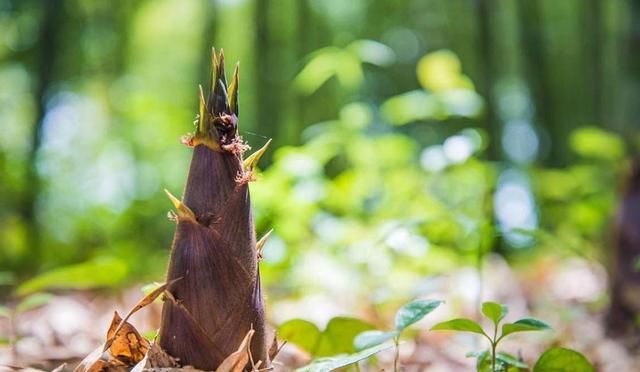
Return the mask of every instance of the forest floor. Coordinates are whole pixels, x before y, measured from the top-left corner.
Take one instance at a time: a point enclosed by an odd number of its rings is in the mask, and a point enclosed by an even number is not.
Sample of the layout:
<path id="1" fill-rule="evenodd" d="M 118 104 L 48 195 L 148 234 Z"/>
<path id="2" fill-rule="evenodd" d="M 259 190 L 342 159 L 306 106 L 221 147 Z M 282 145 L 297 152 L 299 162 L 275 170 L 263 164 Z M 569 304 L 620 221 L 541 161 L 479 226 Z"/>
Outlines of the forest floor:
<path id="1" fill-rule="evenodd" d="M 610 372 L 640 371 L 640 354 L 622 340 L 615 340 L 605 336 L 604 313 L 606 306 L 606 272 L 599 264 L 577 258 L 560 261 L 539 262 L 516 274 L 502 259 L 493 256 L 486 264 L 483 277 L 483 297 L 508 304 L 510 311 L 508 319 L 532 315 L 553 325 L 554 331 L 517 335 L 502 345 L 502 350 L 521 357 L 530 364 L 550 345 L 559 345 L 577 350 L 585 354 L 594 364 L 598 371 Z M 25 366 L 48 370 L 66 362 L 72 367 L 103 342 L 114 311 L 126 313 L 142 296 L 139 286 L 115 293 L 75 292 L 59 293 L 43 306 L 20 315 L 12 326 L 6 318 L 0 320 L 0 335 L 19 334 L 17 342 L 0 346 L 0 366 Z M 468 334 L 454 334 L 447 332 L 427 332 L 427 328 L 438 322 L 461 314 L 434 313 L 417 324 L 415 337 L 409 337 L 400 345 L 400 359 L 402 368 L 407 371 L 472 371 L 474 360 L 464 357 L 467 352 L 480 350 L 485 346 L 478 337 Z M 454 302 L 464 316 L 473 317 L 478 301 L 475 291 L 478 275 L 472 268 L 461 268 L 439 279 L 436 292 L 456 294 L 444 299 L 449 303 Z M 145 337 L 152 338 L 160 323 L 161 303 L 154 303 L 132 317 L 131 322 Z M 310 361 L 310 357 L 291 344 L 286 344 L 274 363 L 276 370 L 288 371 L 304 365 Z M 392 349 L 380 353 L 375 360 L 360 363 L 364 370 L 392 370 L 394 354 Z M 357 316 L 356 309 L 343 309 L 343 315 Z M 287 313 L 296 313 L 295 304 L 291 304 Z M 304 312 L 300 309 L 300 317 L 304 317 Z"/>

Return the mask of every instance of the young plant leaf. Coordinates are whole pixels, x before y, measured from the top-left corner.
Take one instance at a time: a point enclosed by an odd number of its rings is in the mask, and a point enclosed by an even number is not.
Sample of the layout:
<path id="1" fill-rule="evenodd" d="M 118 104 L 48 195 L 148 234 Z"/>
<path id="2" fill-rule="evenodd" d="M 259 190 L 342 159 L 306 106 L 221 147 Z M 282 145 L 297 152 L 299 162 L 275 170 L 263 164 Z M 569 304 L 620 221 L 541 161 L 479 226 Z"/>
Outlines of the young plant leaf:
<path id="1" fill-rule="evenodd" d="M 542 354 L 536 363 L 533 369 L 533 372 L 593 372 L 596 371 L 589 361 L 580 353 L 570 349 L 557 347 L 549 349 Z"/>
<path id="2" fill-rule="evenodd" d="M 469 353 L 465 354 L 465 357 L 470 358 L 481 358 L 486 356 L 487 354 L 488 356 L 489 351 L 485 350 L 486 351 L 481 351 L 467 352 Z"/>
<path id="3" fill-rule="evenodd" d="M 448 330 L 455 331 L 470 332 L 480 334 L 488 337 L 480 325 L 474 321 L 469 319 L 459 318 L 439 323 L 432 327 L 431 330 Z"/>
<path id="4" fill-rule="evenodd" d="M 2 305 L 0 305 L 0 318 L 5 317 L 9 317 L 10 313 L 10 311 L 9 307 Z"/>
<path id="5" fill-rule="evenodd" d="M 487 365 L 490 369 L 490 362 L 489 358 L 490 354 L 488 350 L 483 351 L 475 352 L 470 352 L 465 355 L 468 358 L 475 358 L 476 360 L 476 370 L 479 372 L 490 371 L 487 367 Z"/>
<path id="6" fill-rule="evenodd" d="M 482 305 L 482 313 L 496 325 L 506 316 L 508 312 L 508 308 L 506 305 L 500 304 L 493 302 L 484 302 Z"/>
<path id="7" fill-rule="evenodd" d="M 306 320 L 300 319 L 292 319 L 284 323 L 278 328 L 277 333 L 280 339 L 296 345 L 305 351 L 313 355 L 318 344 L 321 332 L 315 324 Z"/>
<path id="8" fill-rule="evenodd" d="M 523 368 L 528 369 L 528 365 L 525 363 L 521 361 L 512 355 L 505 353 L 500 352 L 496 354 L 496 360 L 497 360 L 507 365 L 519 368 Z"/>
<path id="9" fill-rule="evenodd" d="M 34 309 L 43 305 L 49 302 L 54 296 L 48 293 L 35 293 L 30 295 L 18 303 L 16 307 L 16 313 L 22 313 Z"/>
<path id="10" fill-rule="evenodd" d="M 518 320 L 514 323 L 505 323 L 502 328 L 502 333 L 500 339 L 512 333 L 518 332 L 535 331 L 548 330 L 552 328 L 545 323 L 539 320 L 531 318 L 526 318 Z"/>
<path id="11" fill-rule="evenodd" d="M 397 312 L 395 318 L 395 328 L 399 333 L 409 326 L 419 321 L 425 316 L 437 308 L 444 301 L 434 300 L 416 300 L 402 306 Z"/>
<path id="12" fill-rule="evenodd" d="M 127 276 L 128 267 L 126 263 L 120 259 L 109 257 L 104 257 L 81 263 L 58 268 L 41 274 L 21 284 L 16 290 L 16 294 L 20 296 L 27 295 L 47 289 L 91 289 L 101 287 L 115 287 L 120 286 Z"/>
<path id="13" fill-rule="evenodd" d="M 349 365 L 358 362 L 393 346 L 390 344 L 383 344 L 374 346 L 353 354 L 330 357 L 317 359 L 310 364 L 306 366 L 296 370 L 296 372 L 329 372 Z"/>
<path id="14" fill-rule="evenodd" d="M 356 318 L 344 317 L 335 317 L 330 320 L 322 334 L 319 342 L 313 355 L 318 356 L 329 356 L 346 353 L 347 354 L 355 352 L 354 339 L 357 335 L 367 330 L 372 330 L 374 327 L 370 324 Z"/>
<path id="15" fill-rule="evenodd" d="M 361 333 L 357 335 L 354 339 L 354 346 L 358 351 L 366 349 L 373 346 L 379 345 L 394 338 L 394 337 L 398 336 L 398 332 L 392 331 L 369 330 Z"/>

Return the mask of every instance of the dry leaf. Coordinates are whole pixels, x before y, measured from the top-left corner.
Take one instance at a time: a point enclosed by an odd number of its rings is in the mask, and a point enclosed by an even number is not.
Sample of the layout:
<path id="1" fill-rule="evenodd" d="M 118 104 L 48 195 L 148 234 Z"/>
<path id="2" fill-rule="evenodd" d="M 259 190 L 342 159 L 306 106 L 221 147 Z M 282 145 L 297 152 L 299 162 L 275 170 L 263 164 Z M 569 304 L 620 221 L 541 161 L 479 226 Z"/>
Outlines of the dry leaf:
<path id="1" fill-rule="evenodd" d="M 140 371 L 145 369 L 156 368 L 174 368 L 179 367 L 177 360 L 165 352 L 158 344 L 154 342 L 150 346 L 148 351 L 145 357 L 136 367 L 140 366 Z"/>
<path id="2" fill-rule="evenodd" d="M 249 361 L 249 351 L 248 347 L 255 332 L 254 330 L 250 330 L 245 337 L 241 343 L 237 350 L 227 357 L 221 364 L 215 372 L 242 372 Z"/>
<path id="3" fill-rule="evenodd" d="M 106 342 L 103 350 L 106 351 L 111 345 L 115 338 L 120 332 L 120 328 L 127 324 L 128 319 L 135 313 L 144 307 L 150 304 L 161 294 L 170 286 L 176 282 L 182 279 L 181 277 L 175 279 L 160 286 L 148 294 L 135 305 L 127 314 L 124 319 L 124 321 L 120 322 L 116 329 L 112 333 L 108 333 Z M 110 330 L 113 325 L 113 321 Z"/>
<path id="4" fill-rule="evenodd" d="M 110 352 L 111 356 L 124 364 L 128 366 L 133 366 L 143 359 L 149 348 L 149 341 L 142 337 L 135 328 L 129 323 L 123 320 L 120 320 L 117 327 L 112 334 L 107 333 L 107 339 L 113 339 L 112 343 L 109 347 L 108 351 Z M 117 312 L 115 312 L 112 327 L 119 316 Z"/>
<path id="5" fill-rule="evenodd" d="M 74 372 L 90 372 L 109 371 L 109 362 L 106 360 L 110 358 L 110 355 L 104 355 L 109 353 L 102 352 L 103 346 L 99 346 L 99 347 L 95 349 L 86 357 L 79 364 L 74 370 Z"/>
<path id="6" fill-rule="evenodd" d="M 149 348 L 149 342 L 141 336 L 135 328 L 129 323 L 123 320 L 116 311 L 113 318 L 107 334 L 107 340 L 111 340 L 111 345 L 107 347 L 106 343 L 96 349 L 83 360 L 74 371 L 79 372 L 122 371 L 126 371 L 133 366 L 142 360 Z"/>

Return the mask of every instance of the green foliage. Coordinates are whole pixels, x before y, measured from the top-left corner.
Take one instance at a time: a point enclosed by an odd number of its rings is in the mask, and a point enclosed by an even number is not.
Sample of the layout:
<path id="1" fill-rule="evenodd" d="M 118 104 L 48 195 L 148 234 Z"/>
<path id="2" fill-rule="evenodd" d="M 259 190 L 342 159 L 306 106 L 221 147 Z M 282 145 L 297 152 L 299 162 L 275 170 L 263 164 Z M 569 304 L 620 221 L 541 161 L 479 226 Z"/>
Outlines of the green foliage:
<path id="1" fill-rule="evenodd" d="M 21 284 L 15 292 L 19 295 L 27 295 L 36 292 L 48 289 L 88 289 L 104 287 L 118 287 L 126 277 L 127 271 L 127 265 L 119 259 L 105 257 L 96 259 L 82 263 L 59 268 L 43 273 Z"/>
<path id="2" fill-rule="evenodd" d="M 402 333 L 406 328 L 419 321 L 434 310 L 444 302 L 437 300 L 415 300 L 404 305 L 398 309 L 395 315 L 394 326 L 394 330 L 390 331 L 371 330 L 363 332 L 356 336 L 353 343 L 356 349 L 361 350 L 376 345 L 380 344 L 393 339 L 397 345 L 400 337 Z"/>
<path id="3" fill-rule="evenodd" d="M 345 353 L 351 353 L 356 351 L 353 342 L 354 338 L 360 333 L 366 330 L 373 329 L 372 325 L 356 318 L 340 317 L 335 317 L 330 320 L 320 337 L 317 348 L 312 355 L 319 356 L 327 356 Z"/>
<path id="4" fill-rule="evenodd" d="M 596 127 L 583 127 L 573 132 L 570 139 L 570 145 L 573 151 L 582 157 L 589 158 L 612 161 L 621 160 L 625 152 L 625 148 L 623 140 L 618 136 L 612 133 Z"/>
<path id="5" fill-rule="evenodd" d="M 595 371 L 594 367 L 591 364 L 583 355 L 573 350 L 559 347 L 555 347 L 547 350 L 540 357 L 533 368 L 533 372 L 591 372 Z"/>
<path id="6" fill-rule="evenodd" d="M 513 333 L 519 332 L 532 331 L 548 330 L 552 328 L 545 323 L 539 320 L 530 318 L 524 318 L 526 319 L 521 319 L 513 323 L 509 323 L 503 324 L 501 338 Z"/>
<path id="7" fill-rule="evenodd" d="M 313 356 L 327 356 L 345 353 L 351 353 L 356 351 L 353 342 L 355 336 L 366 330 L 371 330 L 373 326 L 356 318 L 340 317 L 336 317 L 331 319 L 324 330 L 320 331 L 316 325 L 308 321 L 301 319 L 292 319 L 282 324 L 278 329 L 278 337 L 296 345 Z"/>
<path id="8" fill-rule="evenodd" d="M 444 301 L 434 300 L 416 300 L 402 306 L 395 314 L 394 331 L 385 331 L 375 330 L 363 332 L 356 336 L 353 343 L 356 349 L 361 350 L 383 344 L 393 339 L 395 346 L 394 371 L 398 372 L 399 352 L 399 344 L 402 333 L 406 328 L 419 321 L 438 307 Z"/>
<path id="9" fill-rule="evenodd" d="M 35 293 L 28 296 L 19 302 L 16 306 L 16 313 L 22 313 L 31 310 L 46 304 L 54 297 L 52 294 L 46 293 Z"/>
<path id="10" fill-rule="evenodd" d="M 455 331 L 468 332 L 480 334 L 488 337 L 480 325 L 474 321 L 469 319 L 460 318 L 458 319 L 454 319 L 436 324 L 430 330 L 450 330 Z"/>
<path id="11" fill-rule="evenodd" d="M 401 307 L 396 313 L 394 326 L 396 331 L 400 333 L 406 328 L 422 319 L 425 316 L 437 308 L 444 301 L 434 300 L 416 300 Z"/>
<path id="12" fill-rule="evenodd" d="M 273 162 L 252 186 L 260 231 L 276 229 L 261 268 L 270 302 L 320 293 L 333 293 L 335 282 L 313 279 L 318 259 L 342 276 L 353 295 L 376 291 L 375 306 L 382 306 L 412 295 L 423 278 L 476 262 L 477 256 L 498 246 L 507 258 L 512 258 L 511 242 L 499 236 L 493 199 L 500 175 L 513 166 L 530 182 L 537 224 L 518 229 L 530 244 L 516 253 L 555 254 L 600 257 L 606 238 L 603 234 L 616 204 L 615 187 L 626 152 L 625 139 L 613 132 L 630 133 L 619 118 L 633 117 L 633 100 L 615 100 L 619 82 L 633 82 L 629 75 L 607 74 L 607 69 L 619 70 L 617 63 L 600 63 L 619 60 L 612 47 L 596 48 L 605 55 L 588 58 L 574 50 L 580 32 L 543 40 L 541 56 L 523 52 L 533 41 L 512 36 L 530 34 L 531 16 L 553 19 L 573 14 L 576 6 L 539 8 L 534 1 L 504 8 L 504 22 L 493 23 L 488 44 L 501 47 L 476 53 L 479 31 L 486 21 L 475 6 L 413 1 L 392 6 L 382 2 L 283 2 L 268 12 L 256 12 L 253 2 L 191 2 L 167 0 L 106 7 L 84 1 L 72 12 L 60 11 L 61 22 L 55 22 L 57 45 L 44 98 L 34 88 L 46 83 L 29 62 L 43 60 L 39 37 L 45 14 L 38 6 L 14 6 L 14 0 L 0 10 L 0 34 L 7 36 L 0 46 L 0 86 L 12 88 L 0 91 L 0 170 L 0 287 L 9 293 L 26 280 L 17 293 L 32 294 L 50 288 L 91 288 L 131 284 L 127 279 L 160 280 L 173 226 L 162 217 L 168 208 L 161 189 L 179 190 L 188 164 L 187 151 L 170 145 L 186 132 L 195 112 L 194 85 L 205 76 L 201 70 L 213 32 L 216 45 L 243 63 L 241 96 L 243 136 L 254 146 L 265 137 L 274 137 Z M 507 126 L 517 121 L 536 122 L 538 151 L 531 162 L 516 163 L 502 152 Z M 600 39 L 607 43 L 628 31 L 625 9 L 627 1 L 605 7 L 606 30 Z M 75 264 L 95 255 L 113 256 L 128 266 L 79 270 Z M 460 136 L 474 143 L 470 155 L 454 161 L 445 151 L 446 141 Z M 567 50 L 562 62 L 536 66 L 535 59 L 554 60 L 545 52 Z M 45 123 L 40 149 L 31 144 L 35 123 Z M 40 251 L 29 245 L 32 229 L 38 229 Z M 471 24 L 457 22 L 451 14 L 475 15 Z M 494 307 L 482 312 L 495 323 L 502 321 Z M 542 22 L 541 30 L 553 34 L 555 22 Z M 249 27 L 232 27 L 253 16 L 257 22 Z M 28 170 L 37 169 L 38 182 L 29 183 Z M 584 71 L 602 71 L 594 80 L 584 78 Z M 48 271 L 29 281 L 34 268 Z M 503 330 L 523 330 L 521 325 L 504 325 Z M 363 38 L 379 34 L 384 43 Z M 584 123 L 595 123 L 598 127 L 577 128 Z M 430 17 L 413 17 L 426 9 Z M 393 331 L 367 337 L 389 337 Z M 38 103 L 47 107 L 39 118 Z"/>
<path id="13" fill-rule="evenodd" d="M 493 337 L 489 336 L 476 322 L 468 319 L 456 319 L 436 324 L 431 330 L 451 330 L 481 334 L 488 339 L 491 345 L 491 350 L 469 353 L 465 356 L 476 358 L 476 369 L 480 372 L 508 372 L 529 371 L 527 364 L 512 355 L 496 351 L 498 343 L 506 336 L 516 332 L 550 330 L 550 326 L 539 320 L 531 318 L 525 318 L 512 323 L 503 323 L 501 336 L 497 337 L 497 332 L 500 321 L 505 317 L 508 312 L 507 306 L 493 302 L 486 302 L 482 304 L 482 314 L 493 322 L 495 332 Z M 561 372 L 566 371 L 585 372 L 594 370 L 586 358 L 576 351 L 563 348 L 552 348 L 544 352 L 534 366 L 533 372 Z"/>
<path id="14" fill-rule="evenodd" d="M 506 316 L 508 312 L 508 308 L 506 305 L 500 304 L 493 302 L 484 302 L 482 305 L 482 313 L 496 325 Z"/>
<path id="15" fill-rule="evenodd" d="M 501 321 L 508 314 L 508 306 L 492 302 L 483 302 L 481 311 L 483 315 L 493 323 L 493 332 L 485 332 L 481 326 L 473 320 L 461 318 L 447 321 L 439 323 L 433 326 L 430 330 L 447 330 L 476 333 L 485 337 L 490 343 L 491 347 L 490 351 L 475 352 L 467 354 L 468 357 L 473 357 L 477 358 L 477 371 L 484 371 L 495 372 L 502 371 L 506 372 L 513 371 L 517 371 L 522 368 L 527 368 L 527 365 L 518 359 L 506 353 L 500 353 L 496 350 L 499 343 L 503 338 L 510 334 L 517 332 L 546 330 L 551 329 L 547 324 L 537 319 L 527 318 L 521 319 L 513 323 L 507 323 L 503 324 L 501 336 L 498 336 L 498 328 Z"/>
<path id="16" fill-rule="evenodd" d="M 462 65 L 457 55 L 448 50 L 440 50 L 424 56 L 419 60 L 416 68 L 418 80 L 424 88 L 434 92 L 448 91 L 454 89 L 474 89 L 473 84 L 469 78 L 462 73 Z"/>
<path id="17" fill-rule="evenodd" d="M 330 357 L 317 359 L 308 365 L 297 370 L 297 372 L 328 372 L 356 363 L 391 347 L 391 345 L 386 345 L 377 345 L 355 353 L 347 355 L 341 355 Z"/>
<path id="18" fill-rule="evenodd" d="M 390 340 L 394 339 L 399 336 L 399 331 L 388 331 L 374 330 L 370 330 L 361 333 L 357 335 L 354 339 L 354 347 L 358 350 L 363 350 L 370 347 L 384 343 Z"/>
<path id="19" fill-rule="evenodd" d="M 498 352 L 496 354 L 495 367 L 495 371 L 512 372 L 528 371 L 528 365 L 509 353 Z M 492 361 L 490 351 L 484 351 L 480 352 L 472 352 L 467 354 L 466 356 L 476 358 L 476 370 L 479 372 L 492 372 Z"/>
<path id="20" fill-rule="evenodd" d="M 280 325 L 277 331 L 279 338 L 295 345 L 306 351 L 312 355 L 315 353 L 321 333 L 320 329 L 312 322 L 302 319 L 292 319 Z"/>
<path id="21" fill-rule="evenodd" d="M 365 62 L 382 66 L 388 65 L 394 61 L 395 57 L 393 51 L 385 45 L 371 40 L 356 40 L 345 48 L 329 47 L 317 50 L 310 57 L 305 66 L 294 79 L 293 84 L 302 94 L 311 94 L 318 90 L 326 81 L 335 76 L 344 88 L 351 90 L 360 86 L 364 78 L 361 64 Z"/>

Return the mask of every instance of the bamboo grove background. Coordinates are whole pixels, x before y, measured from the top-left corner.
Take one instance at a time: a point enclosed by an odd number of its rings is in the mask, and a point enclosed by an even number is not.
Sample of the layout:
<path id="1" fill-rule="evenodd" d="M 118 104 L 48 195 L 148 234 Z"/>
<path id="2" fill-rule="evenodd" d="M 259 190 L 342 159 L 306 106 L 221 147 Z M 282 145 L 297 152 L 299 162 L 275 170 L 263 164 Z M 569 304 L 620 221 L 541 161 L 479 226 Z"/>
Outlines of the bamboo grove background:
<path id="1" fill-rule="evenodd" d="M 639 149 L 640 87 L 640 4 L 630 0 L 505 1 L 501 0 L 408 0 L 388 1 L 350 0 L 91 1 L 83 0 L 19 1 L 1 0 L 0 11 L 0 294 L 8 296 L 35 274 L 54 272 L 23 288 L 116 288 L 161 278 L 173 229 L 164 216 L 169 208 L 162 188 L 180 192 L 188 166 L 188 153 L 174 144 L 191 129 L 197 107 L 197 84 L 207 81 L 211 46 L 224 49 L 227 61 L 240 61 L 241 134 L 255 149 L 273 137 L 272 149 L 265 157 L 263 180 L 254 186 L 259 236 L 274 226 L 273 256 L 265 258 L 265 280 L 273 299 L 300 294 L 317 285 L 300 278 L 309 252 L 322 252 L 361 266 L 362 257 L 349 261 L 342 248 L 373 237 L 372 227 L 384 227 L 383 240 L 393 248 L 385 222 L 393 220 L 406 227 L 394 236 L 405 244 L 426 235 L 429 242 L 428 265 L 403 268 L 424 275 L 445 271 L 461 262 L 472 264 L 490 250 L 515 259 L 569 247 L 568 253 L 607 262 L 608 233 L 617 198 L 615 193 L 627 159 Z M 408 92 L 439 93 L 437 78 L 420 69 L 422 57 L 435 52 L 436 72 L 448 72 L 461 81 L 455 87 L 466 91 L 449 111 L 427 112 L 414 99 L 389 101 Z M 463 132 L 479 141 L 469 162 L 444 169 L 430 167 L 427 149 Z M 526 238 L 507 238 L 495 197 L 521 195 L 536 221 L 507 227 L 526 230 Z M 405 221 L 423 210 L 460 209 L 465 216 L 427 217 L 427 222 Z M 436 200 L 416 200 L 407 180 L 430 183 Z M 315 146 L 312 141 L 332 127 L 340 148 Z M 390 182 L 379 195 L 396 195 L 381 203 L 361 189 Z M 501 185 L 513 175 L 526 194 L 500 193 Z M 314 174 L 306 179 L 285 176 L 295 166 Z M 457 183 L 480 186 L 479 190 L 455 196 Z M 384 167 L 407 163 L 402 174 L 387 173 Z M 324 159 L 317 170 L 304 154 Z M 349 231 L 334 240 L 336 223 Z M 385 271 L 369 261 L 363 272 Z M 362 154 L 349 154 L 349 145 L 361 146 Z M 314 197 L 317 184 L 324 185 L 322 196 Z M 297 191 L 312 199 L 294 199 Z M 373 286 L 383 280 L 374 273 Z M 413 109 L 417 116 L 403 119 Z"/>

